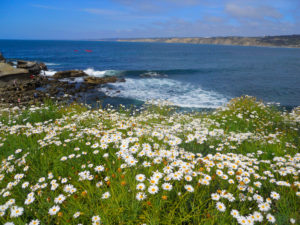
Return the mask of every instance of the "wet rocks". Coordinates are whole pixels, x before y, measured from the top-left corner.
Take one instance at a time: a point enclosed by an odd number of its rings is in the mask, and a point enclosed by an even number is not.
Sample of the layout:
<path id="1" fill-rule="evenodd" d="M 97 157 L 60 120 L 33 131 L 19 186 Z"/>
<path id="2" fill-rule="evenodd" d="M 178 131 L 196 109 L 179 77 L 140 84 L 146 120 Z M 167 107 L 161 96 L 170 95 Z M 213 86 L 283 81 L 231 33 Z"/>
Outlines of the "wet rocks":
<path id="1" fill-rule="evenodd" d="M 1 103 L 14 104 L 12 105 L 19 104 L 30 104 L 34 102 L 41 102 L 47 95 L 48 94 L 37 90 L 37 88 L 41 87 L 45 81 L 43 77 L 37 76 L 33 77 L 32 77 L 28 80 L 16 79 L 11 82 L 7 83 L 7 85 L 0 87 L 0 95 Z"/>
<path id="2" fill-rule="evenodd" d="M 4 63 L 6 62 L 6 60 L 0 51 L 0 64 L 1 62 Z"/>
<path id="3" fill-rule="evenodd" d="M 26 105 L 39 102 L 43 102 L 45 98 L 53 98 L 58 101 L 64 101 L 69 99 L 69 95 L 75 93 L 75 85 L 67 82 L 63 82 L 53 79 L 49 79 L 44 76 L 39 75 L 35 76 L 31 76 L 30 80 L 23 80 L 17 79 L 5 86 L 0 87 L 0 103 L 4 104 L 19 105 Z M 68 97 L 64 97 L 66 93 Z"/>
<path id="4" fill-rule="evenodd" d="M 31 61 L 19 60 L 17 62 L 17 68 L 25 69 L 29 71 L 29 73 L 33 74 L 34 75 L 38 75 L 43 70 L 47 70 L 47 66 L 43 63 L 33 62 Z"/>
<path id="5" fill-rule="evenodd" d="M 74 101 L 84 94 L 96 89 L 96 87 L 108 83 L 123 82 L 126 80 L 118 77 L 96 77 L 90 76 L 81 70 L 75 70 L 61 71 L 56 73 L 52 76 L 43 76 L 41 72 L 48 69 L 44 63 L 20 60 L 17 61 L 17 65 L 9 64 L 0 53 L 0 105 L 29 105 L 34 103 L 43 102 L 45 98 L 53 98 L 58 101 Z M 73 82 L 76 77 L 83 77 L 82 82 Z"/>
<path id="6" fill-rule="evenodd" d="M 126 81 L 124 79 L 120 79 L 116 77 L 96 77 L 91 76 L 84 78 L 84 80 L 85 84 L 92 85 L 99 85 L 109 83 L 122 82 Z"/>
<path id="7" fill-rule="evenodd" d="M 0 86 L 6 85 L 12 82 L 16 79 L 22 80 L 26 80 L 30 79 L 30 74 L 28 70 L 24 69 L 15 68 L 12 66 L 6 63 L 0 63 Z"/>
<path id="8" fill-rule="evenodd" d="M 80 77 L 84 77 L 88 76 L 84 71 L 80 70 L 70 70 L 68 71 L 60 71 L 54 74 L 52 77 L 56 79 L 71 78 Z"/>

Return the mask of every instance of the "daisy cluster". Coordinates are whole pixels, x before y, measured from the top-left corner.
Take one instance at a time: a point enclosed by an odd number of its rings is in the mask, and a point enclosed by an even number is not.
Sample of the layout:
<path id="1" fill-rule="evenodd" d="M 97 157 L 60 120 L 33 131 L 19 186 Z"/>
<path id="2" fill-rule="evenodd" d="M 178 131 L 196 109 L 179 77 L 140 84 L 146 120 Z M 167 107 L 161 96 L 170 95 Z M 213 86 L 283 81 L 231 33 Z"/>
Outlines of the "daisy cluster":
<path id="1" fill-rule="evenodd" d="M 27 119 L 17 120 L 23 116 L 24 109 L 2 109 L 3 115 L 9 113 L 9 120 L 1 122 L 0 149 L 2 158 L 0 172 L 0 221 L 4 224 L 83 224 L 118 223 L 122 220 L 118 216 L 125 212 L 138 214 L 129 224 L 149 223 L 155 207 L 166 208 L 172 218 L 184 212 L 183 222 L 193 223 L 210 220 L 214 218 L 223 219 L 223 223 L 242 224 L 277 223 L 277 219 L 285 215 L 287 223 L 299 222 L 300 185 L 299 178 L 300 165 L 299 138 L 299 116 L 297 108 L 290 113 L 274 111 L 269 107 L 248 97 L 231 100 L 227 107 L 221 108 L 212 113 L 172 113 L 167 103 L 159 105 L 159 112 L 152 109 L 137 111 L 133 113 L 121 112 L 112 108 L 92 110 L 69 110 L 60 118 L 30 123 L 30 113 Z M 48 108 L 43 107 L 32 107 L 28 110 L 35 113 Z M 284 207 L 289 207 L 288 213 Z"/>

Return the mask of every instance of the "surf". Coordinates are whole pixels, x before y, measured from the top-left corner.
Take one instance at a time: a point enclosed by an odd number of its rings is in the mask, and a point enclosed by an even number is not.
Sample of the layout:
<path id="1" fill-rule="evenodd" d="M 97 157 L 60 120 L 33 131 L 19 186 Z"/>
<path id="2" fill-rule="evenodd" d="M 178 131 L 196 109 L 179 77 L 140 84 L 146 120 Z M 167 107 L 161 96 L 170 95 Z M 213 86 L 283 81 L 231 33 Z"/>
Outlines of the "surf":
<path id="1" fill-rule="evenodd" d="M 227 104 L 228 98 L 221 94 L 213 91 L 207 90 L 195 85 L 165 78 L 157 79 L 156 78 L 140 79 L 127 78 L 126 82 L 109 84 L 106 86 L 98 89 L 102 91 L 108 96 L 113 97 L 117 97 L 141 100 L 141 101 L 158 100 L 165 100 L 169 102 L 174 106 L 194 108 L 216 108 Z"/>

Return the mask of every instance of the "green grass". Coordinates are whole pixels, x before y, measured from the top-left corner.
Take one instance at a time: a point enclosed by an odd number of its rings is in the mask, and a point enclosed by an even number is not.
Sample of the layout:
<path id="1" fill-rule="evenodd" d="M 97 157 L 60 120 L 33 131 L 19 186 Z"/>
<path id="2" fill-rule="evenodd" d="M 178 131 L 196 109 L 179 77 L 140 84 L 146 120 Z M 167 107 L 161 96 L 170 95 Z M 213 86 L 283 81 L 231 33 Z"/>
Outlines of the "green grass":
<path id="1" fill-rule="evenodd" d="M 241 219 L 259 212 L 263 218 L 261 222 L 249 219 L 248 224 L 268 224 L 267 215 L 271 214 L 278 224 L 289 224 L 292 218 L 299 224 L 300 219 L 299 176 L 300 110 L 296 109 L 289 113 L 281 111 L 274 107 L 265 105 L 248 96 L 231 100 L 227 107 L 206 113 L 178 113 L 175 108 L 164 105 L 147 105 L 141 110 L 127 109 L 122 106 L 118 109 L 90 109 L 80 104 L 60 105 L 47 100 L 43 105 L 22 109 L 2 109 L 0 113 L 0 156 L 2 162 L 0 172 L 0 223 L 27 224 L 36 219 L 42 224 L 91 224 L 93 216 L 99 215 L 102 224 L 243 224 Z M 256 194 L 263 197 L 265 204 L 268 198 L 270 210 L 260 212 L 258 200 L 254 200 Z M 151 184 L 151 180 L 155 180 L 158 192 L 152 195 L 148 189 Z M 24 210 L 19 216 L 13 217 L 13 205 L 20 207 Z M 49 209 L 57 204 L 61 209 L 54 215 L 49 215 Z M 73 193 L 67 193 L 64 189 L 65 185 L 72 185 L 77 190 Z M 24 204 L 30 192 L 34 193 L 34 201 L 30 204 Z M 53 202 L 61 193 L 67 198 L 61 203 Z M 240 220 L 230 215 L 233 209 L 238 210 L 240 214 Z M 142 182 L 135 180 L 138 174 L 145 174 L 146 180 Z M 137 195 L 140 191 L 148 196 L 142 200 L 137 200 Z M 171 183 L 173 190 L 164 190 L 163 183 Z M 217 209 L 217 202 L 225 204 L 224 212 Z M 212 193 L 223 195 L 219 200 L 212 200 Z M 84 171 L 91 176 L 87 179 L 79 179 Z M 145 190 L 136 190 L 139 183 L 145 184 Z M 272 192 L 279 194 L 281 198 L 277 199 L 271 197 Z M 105 169 L 96 173 L 95 168 L 100 165 Z M 190 185 L 195 190 L 188 192 L 185 185 Z M 101 198 L 107 191 L 111 195 L 106 199 Z M 77 212 L 81 213 L 77 219 L 73 215 Z M 205 183 L 206 177 L 210 179 L 209 184 Z M 53 190 L 53 185 L 58 184 L 57 188 Z M 159 171 L 158 178 L 153 176 Z M 28 187 L 22 187 L 28 181 Z M 11 199 L 16 201 L 9 205 Z M 16 178 L 21 173 L 22 178 Z M 169 166 L 173 168 L 167 172 Z"/>

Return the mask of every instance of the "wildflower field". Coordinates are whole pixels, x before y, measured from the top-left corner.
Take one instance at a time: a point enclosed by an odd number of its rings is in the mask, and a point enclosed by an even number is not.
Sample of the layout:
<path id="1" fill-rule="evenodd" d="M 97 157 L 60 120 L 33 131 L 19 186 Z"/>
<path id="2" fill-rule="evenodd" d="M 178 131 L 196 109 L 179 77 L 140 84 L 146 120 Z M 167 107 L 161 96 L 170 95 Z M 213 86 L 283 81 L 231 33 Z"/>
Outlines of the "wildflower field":
<path id="1" fill-rule="evenodd" d="M 211 112 L 201 113 L 197 112 L 185 113 L 176 112 L 172 107 L 164 105 L 146 105 L 141 109 L 132 110 L 123 108 L 91 109 L 80 104 L 60 105 L 49 102 L 44 105 L 21 109 L 17 107 L 11 108 L 2 108 L 0 114 L 0 155 L 1 159 L 0 178 L 0 224 L 31 224 L 180 224 L 300 224 L 300 181 L 299 177 L 300 165 L 300 108 L 285 112 L 257 101 L 251 97 L 242 97 L 231 100 L 227 106 Z"/>

